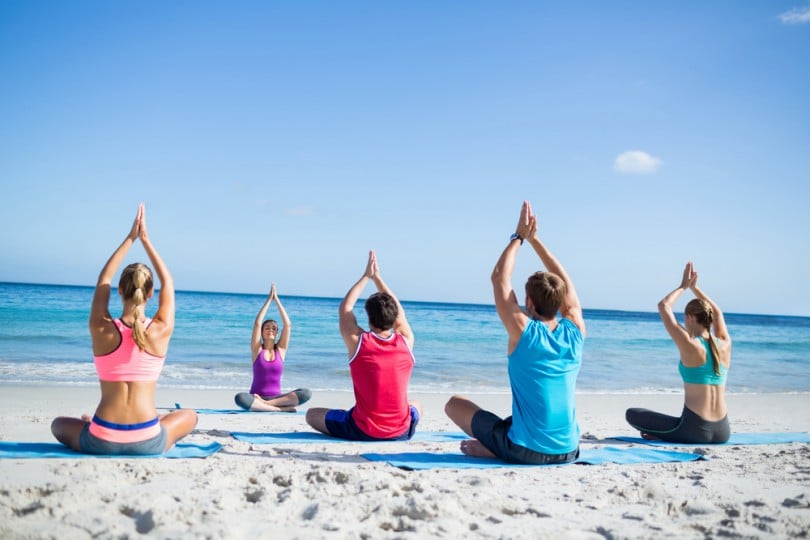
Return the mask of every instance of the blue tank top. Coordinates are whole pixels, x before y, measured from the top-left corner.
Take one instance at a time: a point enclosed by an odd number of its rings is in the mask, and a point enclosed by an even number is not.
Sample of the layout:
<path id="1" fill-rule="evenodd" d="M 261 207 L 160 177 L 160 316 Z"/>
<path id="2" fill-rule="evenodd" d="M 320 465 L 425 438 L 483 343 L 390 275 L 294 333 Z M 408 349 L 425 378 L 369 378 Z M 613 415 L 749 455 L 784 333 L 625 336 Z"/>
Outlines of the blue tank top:
<path id="1" fill-rule="evenodd" d="M 580 369 L 584 340 L 580 331 L 572 321 L 562 318 L 553 333 L 543 322 L 530 320 L 515 349 L 508 358 L 508 370 L 512 392 L 512 424 L 508 436 L 513 443 L 546 454 L 560 454 L 574 451 L 578 446 L 580 433 L 575 414 L 575 384 Z"/>
<path id="2" fill-rule="evenodd" d="M 684 383 L 710 385 L 725 385 L 726 383 L 728 368 L 719 363 L 720 376 L 714 372 L 714 357 L 709 342 L 701 337 L 696 337 L 703 345 L 706 351 L 706 361 L 703 365 L 696 367 L 688 367 L 679 362 L 679 371 Z"/>

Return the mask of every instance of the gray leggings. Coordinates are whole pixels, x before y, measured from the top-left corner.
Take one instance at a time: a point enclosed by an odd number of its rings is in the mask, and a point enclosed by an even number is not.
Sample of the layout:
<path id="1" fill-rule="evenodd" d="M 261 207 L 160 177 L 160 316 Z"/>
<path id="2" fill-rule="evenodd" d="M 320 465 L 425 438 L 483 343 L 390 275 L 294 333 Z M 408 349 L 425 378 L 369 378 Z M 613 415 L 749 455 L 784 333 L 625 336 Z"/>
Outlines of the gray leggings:
<path id="1" fill-rule="evenodd" d="M 289 393 L 295 393 L 298 399 L 298 406 L 308 401 L 311 397 L 311 390 L 304 388 L 299 388 L 292 391 L 272 396 L 261 396 L 263 400 L 268 400 L 283 396 Z M 240 407 L 246 410 L 250 410 L 251 405 L 255 399 L 254 395 L 246 392 L 240 392 L 235 397 L 235 403 Z"/>
<path id="2" fill-rule="evenodd" d="M 727 442 L 730 436 L 730 428 L 727 416 L 718 421 L 709 421 L 705 420 L 684 405 L 681 417 L 675 417 L 640 408 L 631 408 L 626 411 L 626 420 L 633 428 L 657 438 L 665 441 L 687 443 L 712 443 L 716 444 Z"/>
<path id="3" fill-rule="evenodd" d="M 160 454 L 164 452 L 168 437 L 166 428 L 161 423 L 160 428 L 160 433 L 154 437 L 143 441 L 128 443 L 118 443 L 106 441 L 95 436 L 89 431 L 90 422 L 81 429 L 79 444 L 81 452 L 91 454 L 124 455 L 147 455 Z"/>

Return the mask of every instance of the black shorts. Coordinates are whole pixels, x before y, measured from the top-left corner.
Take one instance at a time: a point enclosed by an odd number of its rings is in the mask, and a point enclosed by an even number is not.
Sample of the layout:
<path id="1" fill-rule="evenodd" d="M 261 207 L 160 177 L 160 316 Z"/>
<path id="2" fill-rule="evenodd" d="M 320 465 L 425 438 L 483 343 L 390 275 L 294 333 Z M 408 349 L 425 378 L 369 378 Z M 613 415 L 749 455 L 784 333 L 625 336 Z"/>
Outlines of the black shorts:
<path id="1" fill-rule="evenodd" d="M 472 418 L 471 427 L 474 437 L 478 440 L 489 450 L 499 458 L 510 463 L 533 464 L 560 464 L 575 461 L 579 456 L 579 448 L 565 454 L 549 454 L 538 452 L 514 443 L 509 439 L 508 434 L 512 424 L 512 416 L 502 419 L 489 411 L 479 410 Z"/>

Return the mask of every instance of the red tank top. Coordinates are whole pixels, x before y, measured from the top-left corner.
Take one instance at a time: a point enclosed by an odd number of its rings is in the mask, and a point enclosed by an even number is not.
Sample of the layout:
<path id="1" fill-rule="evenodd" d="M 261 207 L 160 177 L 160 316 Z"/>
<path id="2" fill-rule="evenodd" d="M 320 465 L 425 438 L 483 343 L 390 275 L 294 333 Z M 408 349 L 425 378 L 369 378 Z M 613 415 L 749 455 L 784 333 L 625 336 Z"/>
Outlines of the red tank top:
<path id="1" fill-rule="evenodd" d="M 380 438 L 390 438 L 400 436 L 410 428 L 410 411 L 408 399 L 408 385 L 415 361 L 412 353 L 403 335 L 394 333 L 388 338 L 382 338 L 371 332 L 363 332 L 355 354 L 349 361 L 356 403 L 351 416 L 358 428 L 371 437 Z"/>

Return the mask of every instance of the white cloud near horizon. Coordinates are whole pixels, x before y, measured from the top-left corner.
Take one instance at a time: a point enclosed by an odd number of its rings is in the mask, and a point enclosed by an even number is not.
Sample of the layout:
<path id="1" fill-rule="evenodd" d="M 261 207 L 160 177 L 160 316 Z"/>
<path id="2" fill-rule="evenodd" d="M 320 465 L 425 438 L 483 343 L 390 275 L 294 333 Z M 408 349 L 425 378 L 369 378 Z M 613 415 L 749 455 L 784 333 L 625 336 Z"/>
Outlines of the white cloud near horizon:
<path id="1" fill-rule="evenodd" d="M 780 21 L 785 24 L 799 24 L 810 23 L 810 6 L 805 6 L 807 7 L 795 8 L 790 10 L 779 15 Z"/>
<path id="2" fill-rule="evenodd" d="M 284 211 L 286 215 L 302 217 L 300 216 L 311 216 L 315 214 L 315 211 L 313 207 L 306 205 L 301 205 L 289 208 Z"/>
<path id="3" fill-rule="evenodd" d="M 625 174 L 648 174 L 656 172 L 660 168 L 662 161 L 658 158 L 652 156 L 645 152 L 637 150 L 631 150 L 623 153 L 616 157 L 614 164 L 614 169 L 619 172 Z"/>

